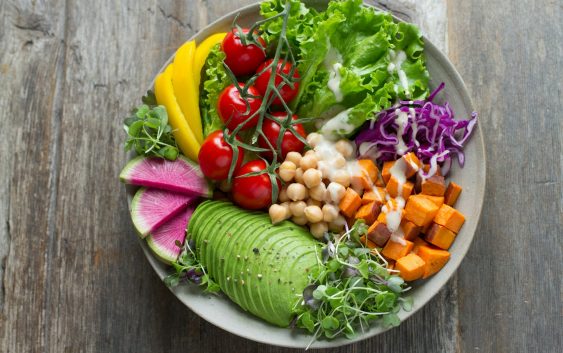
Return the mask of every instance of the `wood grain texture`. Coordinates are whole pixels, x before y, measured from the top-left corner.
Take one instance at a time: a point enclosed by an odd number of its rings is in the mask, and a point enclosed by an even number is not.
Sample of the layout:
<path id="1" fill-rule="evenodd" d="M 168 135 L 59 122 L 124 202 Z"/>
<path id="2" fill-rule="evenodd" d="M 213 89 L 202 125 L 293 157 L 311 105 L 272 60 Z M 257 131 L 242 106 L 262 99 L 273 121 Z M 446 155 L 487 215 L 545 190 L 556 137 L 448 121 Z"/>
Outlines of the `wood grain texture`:
<path id="1" fill-rule="evenodd" d="M 116 177 L 127 158 L 122 150 L 121 119 L 136 102 L 164 62 L 184 40 L 211 21 L 253 0 L 123 1 L 13 1 L 0 1 L 0 125 L 0 148 L 0 352 L 286 352 L 291 350 L 257 344 L 227 333 L 205 322 L 181 304 L 163 285 L 144 258 L 130 223 L 122 187 Z M 435 14 L 446 13 L 445 1 L 378 1 L 420 25 L 430 38 L 449 53 L 468 86 L 479 113 L 488 148 L 488 198 L 476 239 L 457 275 L 425 308 L 395 329 L 380 336 L 330 352 L 557 352 L 562 345 L 563 317 L 561 279 L 563 257 L 561 250 L 563 207 L 561 138 L 563 131 L 561 112 L 562 52 L 561 5 L 552 0 L 530 2 L 447 0 L 447 22 Z"/>
<path id="2" fill-rule="evenodd" d="M 562 240 L 563 231 L 561 141 L 563 135 L 562 96 L 561 87 L 563 76 L 561 59 L 563 52 L 563 37 L 560 1 L 539 1 L 499 2 L 450 0 L 448 4 L 450 55 L 464 79 L 479 111 L 487 148 L 487 196 L 479 230 L 468 255 L 458 273 L 460 332 L 460 350 L 492 352 L 560 352 L 563 345 L 563 299 L 561 275 L 563 271 Z"/>

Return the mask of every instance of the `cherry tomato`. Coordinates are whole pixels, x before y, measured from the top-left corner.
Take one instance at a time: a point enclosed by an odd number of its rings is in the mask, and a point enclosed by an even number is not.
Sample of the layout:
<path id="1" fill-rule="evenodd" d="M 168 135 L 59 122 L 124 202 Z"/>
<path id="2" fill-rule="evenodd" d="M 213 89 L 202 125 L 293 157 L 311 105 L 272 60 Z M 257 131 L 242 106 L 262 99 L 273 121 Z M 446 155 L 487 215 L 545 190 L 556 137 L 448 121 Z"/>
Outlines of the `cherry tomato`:
<path id="1" fill-rule="evenodd" d="M 244 208 L 253 210 L 262 209 L 268 207 L 272 204 L 272 200 L 271 196 L 272 192 L 272 187 L 270 179 L 267 173 L 254 176 L 243 177 L 242 175 L 253 172 L 263 171 L 267 166 L 263 160 L 253 160 L 243 165 L 236 173 L 233 183 L 232 192 L 235 203 Z M 282 187 L 278 180 L 278 188 Z"/>
<path id="2" fill-rule="evenodd" d="M 248 112 L 246 103 L 235 86 L 231 83 L 221 94 L 218 101 L 218 111 L 221 118 L 231 132 L 238 126 L 242 124 L 260 108 L 263 101 L 259 98 L 246 97 L 247 102 L 248 101 L 250 108 Z M 245 124 L 241 130 L 245 130 L 256 126 L 259 118 L 258 114 Z M 260 96 L 259 92 L 252 86 L 250 86 L 247 91 L 250 96 Z M 244 87 L 244 83 L 238 83 L 240 88 Z"/>
<path id="3" fill-rule="evenodd" d="M 283 160 L 289 152 L 294 151 L 301 153 L 304 147 L 303 142 L 298 139 L 293 132 L 286 130 L 282 139 L 281 151 L 282 155 L 280 159 Z M 263 122 L 262 129 L 267 139 L 273 147 L 277 149 L 278 138 L 280 134 L 280 125 L 273 120 L 269 119 L 265 119 Z M 293 127 L 297 133 L 303 137 L 306 137 L 306 133 L 304 127 L 300 124 L 294 124 Z M 275 112 L 271 114 L 281 120 L 288 118 L 286 112 Z M 269 149 L 270 148 L 267 142 L 261 137 L 258 142 L 260 147 Z M 263 156 L 272 159 L 272 154 L 269 150 L 268 152 L 263 152 Z M 291 120 L 296 120 L 298 116 L 293 115 Z"/>
<path id="4" fill-rule="evenodd" d="M 206 177 L 213 180 L 223 180 L 227 179 L 233 156 L 233 149 L 224 139 L 224 135 L 222 131 L 215 131 L 206 137 L 202 145 L 198 155 L 198 158 L 201 170 Z M 238 147 L 238 157 L 236 163 L 235 172 L 241 166 L 243 159 L 243 151 L 241 147 Z"/>
<path id="5" fill-rule="evenodd" d="M 226 35 L 222 43 L 222 50 L 226 55 L 225 62 L 231 70 L 236 76 L 243 76 L 252 74 L 260 64 L 264 62 L 266 56 L 264 50 L 255 44 L 244 45 L 241 40 L 237 30 L 234 29 Z M 265 42 L 261 37 L 257 37 L 264 48 L 265 46 Z M 243 29 L 242 32 L 248 35 L 249 29 Z"/>
<path id="6" fill-rule="evenodd" d="M 268 70 L 259 75 L 255 82 L 255 86 L 264 97 L 272 72 L 271 66 Z M 292 69 L 292 64 L 288 62 L 284 62 L 283 60 L 279 60 L 276 69 L 276 76 L 274 81 L 276 86 L 279 86 L 283 79 L 280 75 L 280 72 L 286 76 L 290 74 Z M 288 103 L 296 96 L 299 86 L 299 82 L 297 81 L 293 83 L 293 88 L 287 83 L 281 88 L 280 93 L 285 102 Z M 274 59 L 269 59 L 262 64 L 255 73 L 259 73 L 272 63 Z M 281 105 L 281 100 L 277 96 L 271 103 L 275 105 Z M 297 80 L 297 79 L 301 78 L 296 68 L 293 72 L 293 78 Z"/>

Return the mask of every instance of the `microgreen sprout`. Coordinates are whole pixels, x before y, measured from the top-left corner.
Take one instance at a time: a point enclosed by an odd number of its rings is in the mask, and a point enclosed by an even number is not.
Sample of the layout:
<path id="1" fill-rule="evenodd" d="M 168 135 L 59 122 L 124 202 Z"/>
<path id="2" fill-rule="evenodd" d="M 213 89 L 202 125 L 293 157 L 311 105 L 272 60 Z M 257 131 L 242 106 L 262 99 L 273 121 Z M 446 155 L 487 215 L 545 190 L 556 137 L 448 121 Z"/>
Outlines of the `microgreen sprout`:
<path id="1" fill-rule="evenodd" d="M 195 252 L 195 244 L 192 240 L 188 240 L 183 245 L 177 241 L 176 246 L 180 247 L 182 250 L 177 260 L 172 265 L 174 272 L 165 277 L 164 280 L 165 284 L 170 287 L 174 287 L 181 283 L 185 283 L 190 282 L 205 287 L 205 291 L 211 293 L 216 293 L 220 291 L 219 285 L 211 279 L 200 262 L 197 260 Z"/>
<path id="2" fill-rule="evenodd" d="M 176 142 L 172 134 L 172 129 L 168 122 L 168 115 L 164 106 L 157 105 L 153 91 L 148 91 L 146 96 L 142 98 L 143 104 L 132 110 L 131 115 L 124 120 L 124 128 L 128 135 L 128 138 L 125 144 L 125 150 L 128 151 L 132 149 L 139 155 L 156 156 L 170 160 L 174 160 L 178 157 L 179 152 Z"/>
<path id="3" fill-rule="evenodd" d="M 367 228 L 364 222 L 358 221 L 342 235 L 328 234 L 326 245 L 318 258 L 319 267 L 309 275 L 310 284 L 303 292 L 294 308 L 296 316 L 295 325 L 314 334 L 311 343 L 323 336 L 331 338 L 341 335 L 350 338 L 368 328 L 371 321 L 380 320 L 383 325 L 395 326 L 401 323 L 396 313 L 402 308 L 409 311 L 412 307 L 412 300 L 399 297 L 407 289 L 402 278 L 391 273 L 387 268 L 377 250 L 364 247 L 357 239 L 366 233 Z"/>

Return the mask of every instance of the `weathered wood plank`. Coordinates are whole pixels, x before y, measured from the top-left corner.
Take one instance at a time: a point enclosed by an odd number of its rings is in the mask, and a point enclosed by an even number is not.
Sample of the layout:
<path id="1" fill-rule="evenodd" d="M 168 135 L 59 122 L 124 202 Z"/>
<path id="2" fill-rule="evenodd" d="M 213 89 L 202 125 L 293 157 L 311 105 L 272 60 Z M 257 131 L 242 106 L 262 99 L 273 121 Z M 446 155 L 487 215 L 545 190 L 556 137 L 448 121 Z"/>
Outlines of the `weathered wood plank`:
<path id="1" fill-rule="evenodd" d="M 561 83 L 562 32 L 561 3 L 556 1 L 487 2 L 450 0 L 448 4 L 450 50 L 451 56 L 467 84 L 481 117 L 480 123 L 486 139 L 488 159 L 487 187 L 488 193 L 480 226 L 472 248 L 459 272 L 460 350 L 491 352 L 557 352 L 561 350 L 563 329 L 561 275 L 563 271 L 562 243 L 563 225 L 561 170 L 561 138 L 563 134 Z"/>
<path id="2" fill-rule="evenodd" d="M 1 188 L 0 215 L 2 223 L 0 227 L 0 258 L 2 269 L 0 273 L 2 282 L 0 298 L 0 350 L 5 352 L 28 351 L 40 351 L 48 342 L 46 327 L 52 320 L 44 309 L 50 302 L 49 293 L 45 290 L 50 285 L 51 254 L 53 234 L 51 228 L 54 212 L 55 182 L 59 160 L 57 150 L 62 88 L 60 84 L 64 66 L 64 1 L 41 3 L 24 1 L 1 1 L 0 6 L 0 44 L 0 79 L 2 86 L 0 93 L 0 122 Z"/>

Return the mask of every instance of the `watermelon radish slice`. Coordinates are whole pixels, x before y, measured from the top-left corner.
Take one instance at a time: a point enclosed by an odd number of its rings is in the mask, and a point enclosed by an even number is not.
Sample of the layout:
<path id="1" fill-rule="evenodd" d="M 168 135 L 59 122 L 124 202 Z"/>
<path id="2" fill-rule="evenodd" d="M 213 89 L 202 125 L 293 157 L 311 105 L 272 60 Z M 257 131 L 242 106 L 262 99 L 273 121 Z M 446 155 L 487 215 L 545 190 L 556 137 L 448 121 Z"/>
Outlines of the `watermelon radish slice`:
<path id="1" fill-rule="evenodd" d="M 191 205 L 185 210 L 178 214 L 159 228 L 146 238 L 148 246 L 159 259 L 165 263 L 170 264 L 175 261 L 181 252 L 181 248 L 176 245 L 177 241 L 181 244 L 183 244 L 186 236 L 186 231 L 189 220 L 195 209 L 195 205 Z"/>
<path id="2" fill-rule="evenodd" d="M 210 185 L 205 178 L 199 167 L 184 156 L 180 156 L 174 161 L 170 161 L 162 158 L 138 156 L 128 162 L 120 174 L 120 180 L 124 183 L 167 190 L 192 195 L 196 195 L 206 197 L 211 197 L 212 193 Z"/>
<path id="3" fill-rule="evenodd" d="M 133 223 L 141 238 L 145 238 L 150 233 L 154 231 L 169 220 L 186 209 L 189 204 L 194 202 L 199 197 L 190 195 L 182 194 L 159 189 L 141 187 L 136 193 L 131 203 L 131 214 Z"/>

